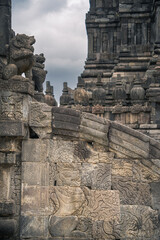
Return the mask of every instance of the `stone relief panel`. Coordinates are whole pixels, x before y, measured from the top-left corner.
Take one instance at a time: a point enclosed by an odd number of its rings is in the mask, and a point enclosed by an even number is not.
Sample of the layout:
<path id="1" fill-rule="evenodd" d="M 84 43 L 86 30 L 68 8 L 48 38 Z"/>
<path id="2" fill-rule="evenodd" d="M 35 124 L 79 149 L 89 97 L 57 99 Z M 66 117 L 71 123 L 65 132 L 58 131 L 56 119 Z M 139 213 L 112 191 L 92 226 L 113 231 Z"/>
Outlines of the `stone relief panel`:
<path id="1" fill-rule="evenodd" d="M 5 119 L 15 120 L 19 120 L 23 119 L 23 102 L 24 96 L 21 95 L 16 93 L 17 94 L 15 94 L 11 92 L 5 92 L 0 94 L 0 116 L 1 120 L 7 120 Z"/>
<path id="2" fill-rule="evenodd" d="M 111 239 L 115 240 L 114 232 L 113 223 L 112 221 L 108 222 L 102 221 L 97 221 L 93 223 L 93 239 L 108 240 L 113 240 Z"/>
<path id="3" fill-rule="evenodd" d="M 55 237 L 57 240 L 57 237 L 62 237 L 62 238 L 66 237 L 68 239 L 90 239 L 92 235 L 92 223 L 90 219 L 84 218 L 79 218 L 75 216 L 60 217 L 52 216 L 49 220 L 49 231 L 52 237 Z"/>
<path id="4" fill-rule="evenodd" d="M 157 240 L 156 238 L 159 232 L 157 219 L 158 213 L 148 206 L 156 208 L 159 203 L 157 195 L 153 192 L 151 195 L 151 182 L 159 180 L 159 173 L 153 172 L 152 167 L 144 166 L 144 159 L 120 159 L 114 158 L 114 153 L 105 151 L 106 149 L 92 143 L 80 141 L 70 141 L 55 137 L 52 139 L 47 139 L 43 140 L 37 139 L 32 139 L 23 143 L 24 150 L 22 156 L 22 212 L 25 218 L 33 215 L 40 216 L 42 220 L 47 219 L 48 236 L 53 240 L 69 240 L 73 239 L 94 240 L 113 240 L 117 239 L 128 240 L 151 240 L 153 235 L 153 240 Z M 145 232 L 146 225 L 150 227 L 152 232 Z M 144 210 L 144 216 L 138 215 L 138 211 L 142 214 Z M 23 232 L 25 236 L 30 229 Z M 30 223 L 28 223 L 29 228 L 31 228 Z M 150 165 L 154 164 L 150 161 Z M 37 235 L 37 230 L 34 231 Z"/>
<path id="5" fill-rule="evenodd" d="M 86 186 L 94 190 L 111 190 L 111 165 L 109 164 L 105 164 L 101 163 L 99 164 L 95 164 L 83 163 L 82 166 L 82 177 L 81 175 L 82 186 Z"/>
<path id="6" fill-rule="evenodd" d="M 79 187 L 60 186 L 56 186 L 58 187 L 54 187 L 50 188 L 50 201 L 53 206 L 54 209 L 53 212 L 56 216 L 65 216 L 76 215 L 76 214 L 82 207 L 86 200 L 85 195 L 81 188 Z"/>
<path id="7" fill-rule="evenodd" d="M 118 177 L 113 177 L 112 180 L 112 189 L 120 191 L 119 192 L 120 196 L 120 200 L 121 204 L 130 205 L 144 205 L 151 206 L 151 202 L 150 187 L 148 184 L 142 183 L 136 183 L 132 182 L 130 178 Z"/>
<path id="8" fill-rule="evenodd" d="M 78 157 L 74 155 L 74 143 L 72 141 L 68 141 L 62 140 L 56 139 L 58 140 L 48 140 L 46 141 L 47 145 L 47 157 L 49 162 L 60 163 L 69 163 L 78 162 Z"/>
<path id="9" fill-rule="evenodd" d="M 89 190 L 86 188 L 85 190 L 84 188 L 86 199 L 87 199 L 87 203 L 83 210 L 82 215 L 83 215 L 88 218 L 90 218 L 94 221 L 98 221 L 105 220 L 111 221 L 116 220 L 114 221 L 119 221 L 120 215 L 120 209 L 119 192 L 117 191 L 113 191 L 109 190 L 107 191 Z"/>
<path id="10" fill-rule="evenodd" d="M 51 185 L 58 186 L 80 186 L 81 184 L 81 176 L 80 178 L 81 164 L 79 163 L 56 163 L 55 162 L 54 167 L 52 163 L 51 165 L 52 171 L 50 177 L 51 175 L 51 181 L 50 179 Z"/>
<path id="11" fill-rule="evenodd" d="M 159 174 L 150 167 L 148 165 L 148 167 L 144 165 L 141 161 L 137 160 L 135 160 L 133 164 L 133 181 L 140 182 L 148 182 L 146 183 L 156 182 L 160 181 L 160 172 Z M 152 162 L 150 160 L 149 164 L 152 166 Z M 147 160 L 145 160 L 143 161 L 147 163 Z"/>
<path id="12" fill-rule="evenodd" d="M 121 220 L 119 224 L 115 225 L 114 233 L 117 239 L 138 239 L 158 239 L 159 233 L 159 227 L 158 212 L 146 206 L 138 206 L 134 205 L 136 206 L 121 206 Z"/>

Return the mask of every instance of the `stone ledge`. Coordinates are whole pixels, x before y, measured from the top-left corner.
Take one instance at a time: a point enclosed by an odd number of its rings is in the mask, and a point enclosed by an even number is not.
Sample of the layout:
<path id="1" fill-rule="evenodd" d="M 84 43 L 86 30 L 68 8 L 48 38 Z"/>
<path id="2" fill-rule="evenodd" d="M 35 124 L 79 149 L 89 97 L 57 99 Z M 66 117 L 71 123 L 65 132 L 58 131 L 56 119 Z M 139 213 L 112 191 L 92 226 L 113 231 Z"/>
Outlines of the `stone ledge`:
<path id="1" fill-rule="evenodd" d="M 9 91 L 13 92 L 26 93 L 32 95 L 34 95 L 34 83 L 32 82 L 28 79 L 21 76 L 15 75 L 12 79 L 8 80 L 4 80 L 0 79 L 0 89 L 4 91 Z"/>
<path id="2" fill-rule="evenodd" d="M 0 202 L 0 217 L 5 217 L 9 216 L 14 215 L 15 211 L 15 206 L 13 202 Z"/>
<path id="3" fill-rule="evenodd" d="M 25 127 L 23 122 L 13 121 L 0 121 L 0 137 L 22 137 L 26 136 L 26 134 Z"/>

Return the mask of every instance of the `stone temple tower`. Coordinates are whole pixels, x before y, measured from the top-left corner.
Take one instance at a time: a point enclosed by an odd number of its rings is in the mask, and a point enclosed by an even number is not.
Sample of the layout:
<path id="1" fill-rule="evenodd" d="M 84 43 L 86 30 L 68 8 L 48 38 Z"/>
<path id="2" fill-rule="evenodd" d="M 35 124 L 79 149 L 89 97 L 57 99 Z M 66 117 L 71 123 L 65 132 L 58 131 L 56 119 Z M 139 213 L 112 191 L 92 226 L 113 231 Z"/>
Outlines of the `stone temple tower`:
<path id="1" fill-rule="evenodd" d="M 160 1 L 146 0 L 90 0 L 90 9 L 86 16 L 86 25 L 88 40 L 88 55 L 85 64 L 84 71 L 78 79 L 78 84 L 74 92 L 70 94 L 70 98 L 70 102 L 61 101 L 61 105 L 79 109 L 85 112 L 89 112 L 103 117 L 107 119 L 119 121 L 131 127 L 150 134 L 156 138 L 159 138 L 157 134 L 157 129 L 160 122 L 159 118 L 160 114 L 160 103 L 157 96 L 160 90 L 159 86 L 160 80 L 160 30 Z M 150 130 L 152 123 L 152 132 Z M 156 131 L 153 131 L 153 125 Z"/>

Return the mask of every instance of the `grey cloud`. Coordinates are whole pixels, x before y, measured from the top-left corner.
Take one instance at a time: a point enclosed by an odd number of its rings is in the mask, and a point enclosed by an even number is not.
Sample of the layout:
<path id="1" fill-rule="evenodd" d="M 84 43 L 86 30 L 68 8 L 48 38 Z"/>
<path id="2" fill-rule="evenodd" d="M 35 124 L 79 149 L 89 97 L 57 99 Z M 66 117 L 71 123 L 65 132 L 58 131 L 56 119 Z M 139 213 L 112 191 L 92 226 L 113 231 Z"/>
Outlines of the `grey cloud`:
<path id="1" fill-rule="evenodd" d="M 42 0 L 39 0 L 38 3 L 38 10 L 44 14 L 47 12 L 47 13 L 50 12 L 55 11 L 59 11 L 66 7 L 67 5 L 67 0 L 44 0 L 46 1 Z"/>

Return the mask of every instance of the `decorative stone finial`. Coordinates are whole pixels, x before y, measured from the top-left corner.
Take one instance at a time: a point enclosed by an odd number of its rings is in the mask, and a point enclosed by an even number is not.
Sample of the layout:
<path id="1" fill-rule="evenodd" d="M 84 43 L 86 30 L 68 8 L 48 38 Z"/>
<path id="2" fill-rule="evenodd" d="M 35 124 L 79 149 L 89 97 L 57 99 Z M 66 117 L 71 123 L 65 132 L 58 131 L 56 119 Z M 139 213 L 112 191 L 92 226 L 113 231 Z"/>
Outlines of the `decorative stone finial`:
<path id="1" fill-rule="evenodd" d="M 143 87 L 142 88 L 142 83 L 140 77 L 139 73 L 138 75 L 137 73 L 136 80 L 135 78 L 133 89 L 132 87 L 131 92 L 130 94 L 132 102 L 136 104 L 141 103 L 145 98 L 145 91 Z"/>

